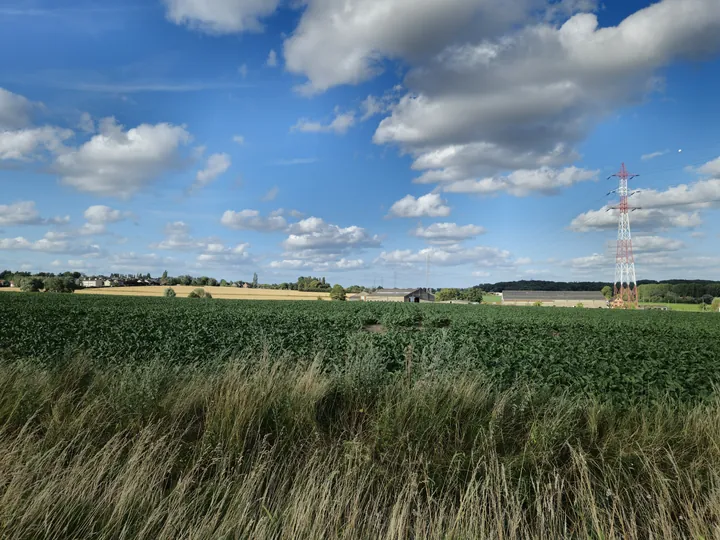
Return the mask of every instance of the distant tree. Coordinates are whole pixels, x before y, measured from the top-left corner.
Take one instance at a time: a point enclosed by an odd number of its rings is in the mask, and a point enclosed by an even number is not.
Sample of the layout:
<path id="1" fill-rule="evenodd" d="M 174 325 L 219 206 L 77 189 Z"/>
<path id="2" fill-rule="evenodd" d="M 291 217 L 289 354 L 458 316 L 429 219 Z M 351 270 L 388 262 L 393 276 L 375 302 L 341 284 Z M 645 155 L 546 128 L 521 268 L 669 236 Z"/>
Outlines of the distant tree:
<path id="1" fill-rule="evenodd" d="M 46 291 L 58 293 L 72 293 L 75 288 L 74 280 L 71 278 L 53 277 L 49 277 L 44 280 L 44 288 Z"/>
<path id="2" fill-rule="evenodd" d="M 172 298 L 176 297 L 176 292 L 171 288 L 169 287 L 164 290 L 163 296 L 168 298 Z"/>
<path id="3" fill-rule="evenodd" d="M 221 279 L 220 284 L 221 287 L 228 287 L 229 285 L 229 284 L 225 279 Z"/>
<path id="4" fill-rule="evenodd" d="M 357 285 L 353 285 L 345 289 L 347 293 L 359 293 L 365 291 L 364 287 Z"/>
<path id="5" fill-rule="evenodd" d="M 168 271 L 166 270 L 165 270 L 162 275 L 160 282 L 161 285 L 168 285 L 169 283 L 168 275 Z"/>
<path id="6" fill-rule="evenodd" d="M 713 300 L 713 297 L 710 295 L 703 295 L 701 298 L 701 300 L 704 305 L 708 305 L 712 304 Z"/>
<path id="7" fill-rule="evenodd" d="M 256 272 L 253 275 L 252 284 L 252 288 L 258 288 L 258 276 Z"/>
<path id="8" fill-rule="evenodd" d="M 604 286 L 601 291 L 601 292 L 606 299 L 611 299 L 613 290 L 610 286 Z"/>
<path id="9" fill-rule="evenodd" d="M 341 285 L 337 284 L 332 287 L 330 294 L 331 299 L 335 301 L 346 301 L 346 295 L 345 291 Z"/>
<path id="10" fill-rule="evenodd" d="M 218 286 L 218 282 L 217 279 L 213 278 L 208 278 L 207 285 L 210 286 Z"/>
<path id="11" fill-rule="evenodd" d="M 720 311 L 720 297 L 716 298 L 715 298 L 712 303 L 711 308 L 713 312 L 717 312 Z"/>
<path id="12" fill-rule="evenodd" d="M 481 288 L 477 287 L 474 287 L 467 289 L 462 292 L 462 297 L 463 299 L 471 302 L 482 303 L 485 292 Z"/>
<path id="13" fill-rule="evenodd" d="M 444 301 L 457 300 L 461 299 L 461 290 L 454 288 L 446 288 L 440 290 L 436 295 L 436 301 L 442 302 Z"/>
<path id="14" fill-rule="evenodd" d="M 25 277 L 20 280 L 19 288 L 25 292 L 38 292 L 43 288 L 44 284 L 42 279 L 33 277 Z"/>
<path id="15" fill-rule="evenodd" d="M 191 276 L 187 275 L 183 275 L 185 276 L 180 276 L 178 279 L 180 284 L 184 286 L 189 286 L 192 284 L 192 280 Z"/>

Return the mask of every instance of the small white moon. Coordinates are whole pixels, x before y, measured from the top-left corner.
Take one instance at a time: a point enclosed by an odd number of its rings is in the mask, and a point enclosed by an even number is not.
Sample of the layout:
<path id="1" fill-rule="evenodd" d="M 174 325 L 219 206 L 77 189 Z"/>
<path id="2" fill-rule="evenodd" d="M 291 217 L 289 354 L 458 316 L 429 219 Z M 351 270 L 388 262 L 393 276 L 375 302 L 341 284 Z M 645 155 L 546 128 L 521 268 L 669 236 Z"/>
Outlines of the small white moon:
<path id="1" fill-rule="evenodd" d="M 678 153 L 681 153 L 682 151 L 682 149 L 678 149 Z"/>

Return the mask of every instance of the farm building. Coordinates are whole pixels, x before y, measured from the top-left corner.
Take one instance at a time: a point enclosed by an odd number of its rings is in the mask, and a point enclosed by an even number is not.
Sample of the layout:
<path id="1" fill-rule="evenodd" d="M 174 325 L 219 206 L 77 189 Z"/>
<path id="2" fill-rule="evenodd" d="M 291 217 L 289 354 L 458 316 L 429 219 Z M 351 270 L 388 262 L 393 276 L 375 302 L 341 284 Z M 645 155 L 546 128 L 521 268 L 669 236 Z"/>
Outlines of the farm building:
<path id="1" fill-rule="evenodd" d="M 426 290 L 421 288 L 415 289 L 381 289 L 377 290 L 372 293 L 358 293 L 359 298 L 353 298 L 351 299 L 357 301 L 378 302 L 406 302 L 410 303 L 431 302 L 435 302 L 435 295 Z"/>
<path id="2" fill-rule="evenodd" d="M 96 288 L 103 287 L 104 285 L 104 280 L 98 279 L 86 279 L 81 282 L 82 286 L 86 288 Z"/>
<path id="3" fill-rule="evenodd" d="M 367 301 L 367 299 L 372 293 L 368 291 L 363 291 L 361 292 L 348 294 L 346 300 L 349 301 Z"/>
<path id="4" fill-rule="evenodd" d="M 575 307 L 581 304 L 586 308 L 607 308 L 608 304 L 607 299 L 598 291 L 503 291 L 502 296 L 502 305 L 531 306 L 541 302 L 543 306 L 570 307 Z"/>

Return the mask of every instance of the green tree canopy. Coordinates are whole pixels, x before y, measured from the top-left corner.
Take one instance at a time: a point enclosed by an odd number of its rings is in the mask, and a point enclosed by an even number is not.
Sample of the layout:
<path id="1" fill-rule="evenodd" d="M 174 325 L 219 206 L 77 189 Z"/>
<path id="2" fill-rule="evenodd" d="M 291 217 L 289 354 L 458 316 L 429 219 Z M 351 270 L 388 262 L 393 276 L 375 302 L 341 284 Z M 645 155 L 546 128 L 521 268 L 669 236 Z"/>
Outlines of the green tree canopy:
<path id="1" fill-rule="evenodd" d="M 337 301 L 346 301 L 346 295 L 345 291 L 341 285 L 337 284 L 332 287 L 330 294 L 331 299 Z"/>

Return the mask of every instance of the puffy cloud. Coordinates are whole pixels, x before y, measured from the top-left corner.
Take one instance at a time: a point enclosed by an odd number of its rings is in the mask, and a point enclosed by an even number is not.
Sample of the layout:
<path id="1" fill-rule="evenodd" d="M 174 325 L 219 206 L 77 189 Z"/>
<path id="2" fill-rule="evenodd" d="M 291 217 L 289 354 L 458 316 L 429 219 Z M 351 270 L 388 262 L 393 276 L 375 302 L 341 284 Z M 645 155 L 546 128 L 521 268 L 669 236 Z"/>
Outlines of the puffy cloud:
<path id="1" fill-rule="evenodd" d="M 232 140 L 239 145 L 244 145 L 245 141 L 244 137 L 241 135 L 235 135 Z"/>
<path id="2" fill-rule="evenodd" d="M 660 157 L 668 153 L 667 149 L 662 151 L 658 151 L 646 154 L 641 155 L 641 160 L 644 161 L 650 160 L 655 158 Z"/>
<path id="3" fill-rule="evenodd" d="M 596 15 L 588 13 L 577 14 L 559 26 L 543 23 L 530 25 L 496 39 L 456 40 L 434 58 L 411 71 L 405 81 L 408 91 L 378 127 L 374 139 L 377 144 L 393 143 L 415 156 L 414 168 L 425 172 L 423 181 L 463 181 L 492 176 L 507 170 L 553 168 L 569 164 L 579 157 L 574 148 L 600 120 L 617 108 L 636 102 L 658 85 L 654 72 L 678 58 L 693 58 L 717 51 L 720 46 L 720 4 L 715 0 L 664 0 L 632 14 L 615 27 L 599 28 Z"/>
<path id="4" fill-rule="evenodd" d="M 571 266 L 573 269 L 583 271 L 588 270 L 592 270 L 600 268 L 608 268 L 613 262 L 611 258 L 607 255 L 606 255 L 596 253 L 589 256 L 574 258 L 570 261 Z"/>
<path id="5" fill-rule="evenodd" d="M 104 205 L 95 205 L 89 207 L 83 214 L 87 221 L 92 224 L 103 224 L 119 222 L 125 219 L 130 214 Z"/>
<path id="6" fill-rule="evenodd" d="M 285 66 L 289 71 L 306 75 L 310 79 L 303 90 L 308 93 L 323 91 L 338 84 L 356 84 L 376 76 L 383 70 L 383 58 L 401 58 L 414 62 L 428 58 L 440 51 L 450 42 L 470 37 L 471 31 L 486 36 L 504 31 L 511 24 L 523 18 L 529 5 L 536 2 L 520 0 L 509 3 L 498 0 L 395 0 L 310 0 L 296 30 L 284 43 Z"/>
<path id="7" fill-rule="evenodd" d="M 287 220 L 281 215 L 271 215 L 268 217 L 262 217 L 259 211 L 255 210 L 245 209 L 246 210 L 236 211 L 227 210 L 223 215 L 220 222 L 226 227 L 235 230 L 250 230 L 268 232 L 282 230 L 287 227 Z"/>
<path id="8" fill-rule="evenodd" d="M 271 49 L 269 53 L 266 61 L 266 65 L 269 67 L 277 67 L 278 63 L 277 52 L 273 49 Z"/>
<path id="9" fill-rule="evenodd" d="M 63 147 L 63 142 L 72 137 L 73 131 L 50 126 L 36 127 L 31 126 L 30 116 L 33 109 L 42 107 L 41 103 L 34 103 L 22 96 L 0 88 L 0 160 L 11 160 L 28 161 L 40 158 L 38 153 L 42 150 L 53 152 L 60 151 Z"/>
<path id="10" fill-rule="evenodd" d="M 632 205 L 641 208 L 631 213 L 631 226 L 643 229 L 664 229 L 676 227 L 690 228 L 698 226 L 703 222 L 699 210 L 720 207 L 720 179 L 710 179 L 671 187 L 663 191 L 644 188 L 631 197 Z M 618 210 L 610 210 L 607 205 L 598 210 L 592 210 L 577 216 L 570 224 L 570 229 L 579 232 L 617 228 Z M 713 161 L 704 166 L 706 171 L 712 171 Z"/>
<path id="11" fill-rule="evenodd" d="M 112 118 L 107 118 L 100 122 L 100 132 L 78 148 L 59 155 L 55 162 L 55 168 L 61 176 L 61 182 L 82 191 L 99 195 L 127 198 L 154 181 L 164 173 L 181 165 L 180 148 L 190 142 L 190 134 L 181 126 L 164 123 L 154 125 L 144 124 L 126 131 Z"/>
<path id="12" fill-rule="evenodd" d="M 720 177 L 720 157 L 710 161 L 699 168 L 698 171 L 700 174 L 718 177 Z"/>
<path id="13" fill-rule="evenodd" d="M 347 259 L 343 258 L 336 260 L 325 260 L 317 258 L 313 260 L 293 259 L 287 259 L 276 261 L 271 261 L 269 267 L 273 269 L 290 270 L 310 269 L 317 272 L 347 271 L 361 269 L 367 266 L 365 262 L 361 259 Z"/>
<path id="14" fill-rule="evenodd" d="M 513 260 L 510 252 L 493 247 L 477 246 L 466 248 L 456 245 L 444 247 L 430 247 L 417 251 L 409 250 L 396 250 L 388 252 L 382 252 L 375 262 L 392 266 L 413 266 L 426 263 L 426 261 L 435 266 L 458 266 L 468 264 L 485 267 L 500 267 L 509 268 L 518 264 Z"/>
<path id="15" fill-rule="evenodd" d="M 197 172 L 196 180 L 192 188 L 201 188 L 208 184 L 227 171 L 231 164 L 231 159 L 229 155 L 224 153 L 217 153 L 210 156 L 209 155 L 205 168 Z"/>
<path id="16" fill-rule="evenodd" d="M 279 4 L 279 0 L 163 0 L 167 8 L 166 16 L 172 22 L 205 32 L 213 34 L 224 34 L 242 32 L 256 32 L 264 29 L 259 20 L 272 14 Z"/>
<path id="17" fill-rule="evenodd" d="M 375 247 L 380 245 L 380 237 L 372 236 L 363 228 L 356 226 L 342 228 L 336 225 L 327 223 L 320 218 L 310 217 L 290 225 L 289 230 L 290 234 L 283 244 L 287 252 L 295 254 L 295 258 L 312 258 L 324 253 L 344 254 L 353 249 Z"/>
<path id="18" fill-rule="evenodd" d="M 461 241 L 473 238 L 477 236 L 485 233 L 485 229 L 479 226 L 471 225 L 460 226 L 455 223 L 436 223 L 425 228 L 420 225 L 410 233 L 414 236 L 425 239 L 432 244 L 454 244 Z"/>
<path id="19" fill-rule="evenodd" d="M 663 191 L 658 191 L 650 189 L 644 189 L 632 197 L 632 204 L 644 208 L 659 208 L 682 207 L 693 209 L 699 209 L 720 206 L 720 179 L 708 179 L 689 184 L 682 184 L 671 187 Z M 705 170 L 711 170 L 711 163 L 704 166 Z"/>
<path id="20" fill-rule="evenodd" d="M 652 253 L 676 251 L 683 249 L 686 245 L 681 241 L 676 239 L 658 236 L 637 236 L 633 238 L 633 251 L 636 253 Z"/>
<path id="21" fill-rule="evenodd" d="M 631 229 L 654 230 L 676 228 L 693 228 L 702 224 L 702 220 L 699 212 L 682 212 L 672 208 L 660 209 L 648 209 L 642 208 L 631 213 Z M 598 210 L 592 210 L 579 215 L 573 219 L 570 225 L 570 230 L 577 232 L 584 232 L 602 230 L 617 229 L 619 212 L 606 206 Z"/>
<path id="22" fill-rule="evenodd" d="M 0 160 L 10 160 L 29 161 L 39 158 L 37 151 L 44 150 L 52 152 L 59 152 L 63 147 L 63 142 L 73 137 L 73 131 L 50 126 L 34 128 L 25 128 L 17 130 L 0 130 Z"/>
<path id="23" fill-rule="evenodd" d="M 363 112 L 363 116 L 361 117 L 361 121 L 364 121 L 376 115 L 386 112 L 388 106 L 370 94 L 361 104 Z"/>
<path id="24" fill-rule="evenodd" d="M 15 129 L 20 129 L 30 124 L 30 114 L 32 110 L 36 105 L 23 96 L 14 93 L 0 87 L 0 130 L 4 129 L 8 130 Z"/>
<path id="25" fill-rule="evenodd" d="M 484 178 L 480 180 L 469 179 L 453 181 L 443 187 L 443 191 L 457 193 L 494 194 L 500 192 L 505 192 L 519 197 L 528 195 L 535 192 L 545 194 L 554 194 L 561 188 L 568 187 L 579 182 L 596 179 L 598 171 L 593 171 L 571 167 L 559 170 L 544 167 L 536 170 L 517 170 L 506 176 Z"/>
<path id="26" fill-rule="evenodd" d="M 49 218 L 42 218 L 33 201 L 22 201 L 8 205 L 0 205 L 0 226 L 31 225 L 64 224 L 68 223 L 70 219 L 69 216 Z"/>
<path id="27" fill-rule="evenodd" d="M 68 238 L 66 234 L 49 232 L 41 239 L 34 241 L 29 240 L 24 237 L 8 238 L 0 238 L 0 250 L 16 250 L 31 251 L 51 253 L 64 253 L 84 255 L 90 255 L 99 253 L 101 249 L 97 245 L 81 242 Z"/>
<path id="28" fill-rule="evenodd" d="M 250 243 L 242 243 L 232 247 L 227 247 L 217 244 L 211 245 L 209 250 L 205 253 L 200 254 L 197 258 L 197 262 L 196 267 L 200 268 L 204 267 L 208 267 L 240 264 L 250 259 L 249 249 Z"/>
<path id="29" fill-rule="evenodd" d="M 430 193 L 418 198 L 408 195 L 394 203 L 390 209 L 388 217 L 416 218 L 419 217 L 445 217 L 449 215 L 451 211 L 439 194 L 435 193 Z"/>
<path id="30" fill-rule="evenodd" d="M 328 124 L 324 124 L 306 119 L 300 119 L 295 125 L 291 127 L 291 131 L 298 131 L 306 133 L 326 133 L 345 134 L 355 123 L 355 114 L 353 111 L 342 113 L 336 107 L 335 118 Z"/>
<path id="31" fill-rule="evenodd" d="M 197 258 L 197 263 L 201 265 L 236 263 L 243 261 L 249 257 L 248 249 L 251 245 L 247 243 L 241 243 L 234 246 L 227 246 L 220 240 L 216 238 L 195 238 L 190 233 L 190 227 L 184 222 L 179 221 L 166 224 L 165 229 L 166 239 L 149 247 L 153 249 L 180 251 L 190 251 L 201 252 Z"/>

